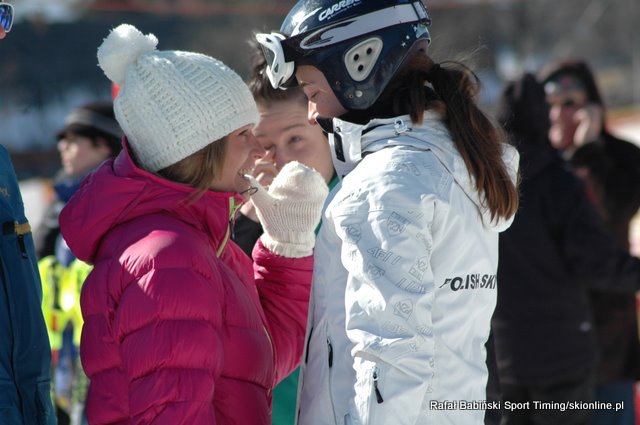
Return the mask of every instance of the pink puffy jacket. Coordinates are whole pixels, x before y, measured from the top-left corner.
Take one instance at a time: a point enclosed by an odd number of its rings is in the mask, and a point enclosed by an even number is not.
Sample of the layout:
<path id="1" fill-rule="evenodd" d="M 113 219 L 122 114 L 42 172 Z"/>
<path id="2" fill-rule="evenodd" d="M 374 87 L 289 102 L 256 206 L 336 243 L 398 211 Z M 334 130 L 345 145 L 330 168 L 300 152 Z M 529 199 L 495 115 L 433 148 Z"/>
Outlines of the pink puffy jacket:
<path id="1" fill-rule="evenodd" d="M 312 257 L 289 259 L 271 253 L 258 242 L 254 251 L 254 264 L 229 238 L 230 220 L 237 200 L 232 193 L 208 192 L 194 204 L 184 202 L 193 189 L 161 179 L 136 167 L 125 149 L 116 159 L 105 163 L 85 180 L 81 188 L 62 211 L 60 221 L 64 238 L 77 257 L 95 265 L 82 290 L 81 304 L 84 321 L 81 346 L 82 364 L 91 382 L 87 402 L 87 416 L 91 424 L 244 424 L 249 425 L 270 424 L 271 388 L 299 364 L 302 351 L 312 269 Z"/>

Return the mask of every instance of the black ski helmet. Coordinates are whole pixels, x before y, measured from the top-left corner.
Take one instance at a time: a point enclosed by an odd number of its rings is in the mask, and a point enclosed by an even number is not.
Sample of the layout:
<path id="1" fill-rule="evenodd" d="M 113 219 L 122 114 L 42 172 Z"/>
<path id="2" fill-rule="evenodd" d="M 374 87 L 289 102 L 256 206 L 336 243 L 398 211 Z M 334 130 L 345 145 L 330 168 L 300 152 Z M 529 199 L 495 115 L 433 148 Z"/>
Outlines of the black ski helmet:
<path id="1" fill-rule="evenodd" d="M 429 27 L 430 19 L 423 2 L 413 0 L 300 0 L 286 16 L 279 33 L 257 34 L 256 38 L 263 48 L 268 62 L 267 73 L 273 86 L 283 88 L 295 85 L 295 65 L 312 65 L 323 73 L 341 104 L 348 110 L 365 110 L 374 103 L 408 56 L 419 48 L 425 49 L 430 41 Z"/>

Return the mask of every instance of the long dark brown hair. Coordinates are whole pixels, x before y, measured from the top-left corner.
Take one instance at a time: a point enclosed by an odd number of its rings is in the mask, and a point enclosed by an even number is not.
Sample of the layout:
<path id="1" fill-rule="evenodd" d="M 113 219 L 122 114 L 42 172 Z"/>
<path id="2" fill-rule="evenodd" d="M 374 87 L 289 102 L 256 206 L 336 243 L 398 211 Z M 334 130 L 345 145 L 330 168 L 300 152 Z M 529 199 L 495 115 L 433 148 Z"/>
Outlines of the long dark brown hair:
<path id="1" fill-rule="evenodd" d="M 503 130 L 486 116 L 476 104 L 475 99 L 480 88 L 479 79 L 469 68 L 458 62 L 451 61 L 435 64 L 423 50 L 418 50 L 406 63 L 400 71 L 387 86 L 376 103 L 386 105 L 394 116 L 409 114 L 414 124 L 422 123 L 425 110 L 435 110 L 441 113 L 449 130 L 456 147 L 463 159 L 470 175 L 475 179 L 476 189 L 485 196 L 485 205 L 491 212 L 491 220 L 497 217 L 508 218 L 517 211 L 519 199 L 517 188 L 510 176 L 502 157 L 504 144 L 508 139 Z"/>

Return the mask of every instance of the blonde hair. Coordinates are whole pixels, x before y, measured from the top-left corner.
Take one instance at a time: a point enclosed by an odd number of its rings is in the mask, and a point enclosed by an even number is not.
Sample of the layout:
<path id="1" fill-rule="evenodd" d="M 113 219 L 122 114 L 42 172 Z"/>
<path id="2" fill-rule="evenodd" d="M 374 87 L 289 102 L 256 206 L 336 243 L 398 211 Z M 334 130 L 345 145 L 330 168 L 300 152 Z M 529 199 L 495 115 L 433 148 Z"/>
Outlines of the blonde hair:
<path id="1" fill-rule="evenodd" d="M 194 187 L 197 190 L 188 197 L 188 202 L 192 203 L 197 201 L 209 189 L 212 182 L 222 170 L 226 154 L 227 142 L 227 135 L 223 138 L 213 142 L 204 148 L 170 166 L 158 171 L 158 175 L 168 180 Z"/>

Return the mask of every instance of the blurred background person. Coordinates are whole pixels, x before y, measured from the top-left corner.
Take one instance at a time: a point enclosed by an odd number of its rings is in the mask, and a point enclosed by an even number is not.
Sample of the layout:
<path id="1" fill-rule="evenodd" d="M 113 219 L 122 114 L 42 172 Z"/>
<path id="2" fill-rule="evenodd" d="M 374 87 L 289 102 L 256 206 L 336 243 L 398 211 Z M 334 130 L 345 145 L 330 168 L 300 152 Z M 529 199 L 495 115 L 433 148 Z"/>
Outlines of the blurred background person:
<path id="1" fill-rule="evenodd" d="M 541 73 L 550 107 L 551 128 L 549 134 L 553 144 L 569 159 L 577 175 L 584 181 L 589 198 L 595 205 L 608 228 L 614 235 L 618 246 L 626 251 L 630 249 L 630 222 L 640 207 L 640 147 L 612 135 L 606 125 L 607 111 L 592 70 L 586 62 L 581 60 L 568 60 L 550 64 Z M 626 417 L 615 412 L 599 411 L 594 417 L 594 425 L 617 424 L 631 425 L 634 421 L 634 384 L 640 377 L 640 341 L 638 333 L 638 323 L 636 294 L 617 294 L 595 290 L 591 297 L 600 352 L 600 360 L 598 366 L 596 399 L 605 402 L 623 401 L 631 408 L 625 409 Z"/>
<path id="2" fill-rule="evenodd" d="M 499 377 L 503 401 L 530 403 L 529 408 L 513 411 L 503 411 L 502 424 L 590 424 L 592 412 L 585 409 L 534 409 L 533 401 L 551 402 L 592 401 L 594 397 L 598 344 L 589 292 L 590 287 L 630 293 L 640 288 L 640 261 L 618 246 L 587 195 L 583 184 L 549 141 L 550 118 L 543 85 L 530 73 L 508 84 L 503 91 L 497 110 L 498 121 L 503 124 L 520 153 L 521 186 L 520 207 L 510 228 L 500 235 L 498 278 L 498 299 L 492 322 Z M 634 410 L 625 403 L 625 409 Z"/>
<path id="3" fill-rule="evenodd" d="M 284 90 L 272 88 L 265 71 L 266 63 L 263 51 L 252 41 L 254 53 L 248 86 L 257 104 L 260 120 L 253 131 L 259 142 L 265 150 L 266 154 L 256 161 L 252 173 L 262 185 L 268 186 L 286 163 L 297 161 L 318 171 L 331 189 L 339 181 L 334 171 L 327 139 L 320 126 L 309 124 L 307 117 L 307 98 L 299 86 Z M 295 413 L 298 385 L 299 369 L 296 369 L 274 389 L 272 408 L 272 425 L 293 425 L 295 421 Z M 252 202 L 248 201 L 241 208 L 235 222 L 233 240 L 250 256 L 255 244 L 263 232 Z"/>
<path id="4" fill-rule="evenodd" d="M 2 235 L 0 245 L 0 422 L 4 425 L 55 425 L 56 419 L 50 396 L 51 367 L 51 352 L 41 308 L 42 294 L 41 283 L 37 272 L 36 257 L 30 225 L 26 217 L 18 181 L 8 151 L 0 144 L 0 222 L 2 226 Z M 7 31 L 11 30 L 13 7 L 0 1 L 0 39 L 4 39 Z"/>
<path id="5" fill-rule="evenodd" d="M 116 156 L 121 150 L 122 131 L 114 116 L 112 101 L 94 101 L 73 109 L 65 119 L 64 126 L 56 134 L 62 167 L 54 182 L 55 200 L 47 209 L 36 234 L 36 248 L 40 259 L 38 264 L 43 286 L 43 309 L 53 353 L 53 373 L 54 395 L 59 425 L 69 424 L 72 415 L 76 424 L 82 415 L 87 382 L 78 358 L 82 321 L 80 306 L 80 293 L 82 285 L 91 268 L 88 264 L 76 259 L 60 234 L 59 215 L 64 206 L 78 189 L 84 178 L 105 160 Z"/>
<path id="6" fill-rule="evenodd" d="M 67 265 L 73 260 L 73 255 L 60 237 L 59 214 L 64 205 L 77 190 L 85 176 L 92 171 L 106 159 L 117 156 L 121 149 L 121 138 L 123 134 L 115 118 L 111 101 L 94 101 L 71 110 L 65 119 L 64 126 L 56 133 L 57 147 L 62 164 L 62 168 L 56 177 L 54 183 L 56 198 L 46 211 L 40 227 L 36 233 L 36 247 L 39 258 L 43 258 L 49 255 L 56 255 L 59 262 Z"/>

